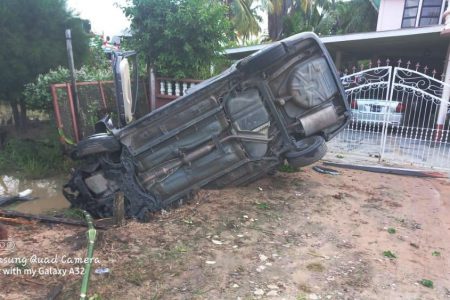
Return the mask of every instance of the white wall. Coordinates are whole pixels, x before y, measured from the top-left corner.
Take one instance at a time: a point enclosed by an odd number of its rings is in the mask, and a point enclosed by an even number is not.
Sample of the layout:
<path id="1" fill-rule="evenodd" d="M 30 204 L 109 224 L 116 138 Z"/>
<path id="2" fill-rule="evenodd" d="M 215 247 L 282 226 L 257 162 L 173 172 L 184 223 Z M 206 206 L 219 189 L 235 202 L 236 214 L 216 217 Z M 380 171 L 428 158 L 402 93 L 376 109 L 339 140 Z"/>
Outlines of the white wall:
<path id="1" fill-rule="evenodd" d="M 377 26 L 377 31 L 395 30 L 401 28 L 401 24 L 403 15 L 404 4 L 405 0 L 381 0 L 378 17 Z"/>

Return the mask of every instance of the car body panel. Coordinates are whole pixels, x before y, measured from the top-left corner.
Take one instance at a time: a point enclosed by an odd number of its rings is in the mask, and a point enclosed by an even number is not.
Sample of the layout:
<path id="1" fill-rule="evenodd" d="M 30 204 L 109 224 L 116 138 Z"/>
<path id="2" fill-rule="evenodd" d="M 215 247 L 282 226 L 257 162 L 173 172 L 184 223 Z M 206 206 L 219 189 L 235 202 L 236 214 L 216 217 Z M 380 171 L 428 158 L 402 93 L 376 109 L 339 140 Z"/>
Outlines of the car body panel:
<path id="1" fill-rule="evenodd" d="M 389 125 L 401 125 L 403 120 L 404 112 L 396 112 L 398 105 L 402 103 L 398 101 L 390 101 L 375 99 L 355 99 L 357 104 L 357 108 L 352 108 L 352 112 L 353 120 L 355 121 L 367 123 L 385 123 Z"/>
<path id="2" fill-rule="evenodd" d="M 304 33 L 276 43 L 236 63 L 223 73 L 197 85 L 180 98 L 127 125 L 111 132 L 122 146 L 120 152 L 97 155 L 86 159 L 92 165 L 88 171 L 78 170 L 66 187 L 65 194 L 73 205 L 87 209 L 99 216 L 111 215 L 111 198 L 118 190 L 123 191 L 127 199 L 127 215 L 142 219 L 147 212 L 161 209 L 181 199 L 188 199 L 197 189 L 246 184 L 259 178 L 276 169 L 283 162 L 285 153 L 297 151 L 298 144 L 305 138 L 317 135 L 328 141 L 346 126 L 351 118 L 350 109 L 345 100 L 345 95 L 333 63 L 326 50 L 316 35 L 309 33 Z M 83 182 L 97 181 L 108 188 L 97 195 L 88 187 L 83 186 Z"/>

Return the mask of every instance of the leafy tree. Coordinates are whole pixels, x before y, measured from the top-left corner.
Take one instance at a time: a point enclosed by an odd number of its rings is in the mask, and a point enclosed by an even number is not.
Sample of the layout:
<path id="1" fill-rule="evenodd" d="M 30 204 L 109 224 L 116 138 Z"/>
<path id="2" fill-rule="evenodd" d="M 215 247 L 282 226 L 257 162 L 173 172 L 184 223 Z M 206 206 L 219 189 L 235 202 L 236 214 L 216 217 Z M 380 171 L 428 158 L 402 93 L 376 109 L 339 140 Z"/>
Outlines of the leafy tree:
<path id="1" fill-rule="evenodd" d="M 313 31 L 319 34 L 329 35 L 371 31 L 375 30 L 377 19 L 377 13 L 369 0 L 355 0 L 345 1 L 323 0 L 294 0 L 289 10 L 291 12 L 285 15 L 283 23 L 282 36 L 288 36 L 299 32 L 308 31 Z M 282 0 L 286 2 L 291 0 Z"/>
<path id="2" fill-rule="evenodd" d="M 377 12 L 369 0 L 354 0 L 343 2 L 339 1 L 332 5 L 325 15 L 323 20 L 318 27 L 318 31 L 323 34 L 330 35 L 373 31 L 376 29 L 377 19 Z"/>
<path id="3" fill-rule="evenodd" d="M 88 52 L 88 37 L 84 31 L 81 20 L 75 17 L 67 9 L 65 0 L 0 0 L 0 34 L 2 45 L 0 50 L 0 97 L 11 104 L 15 121 L 17 126 L 26 126 L 26 104 L 22 95 L 25 84 L 32 81 L 38 74 L 45 73 L 51 68 L 67 64 L 67 56 L 64 31 L 68 28 L 72 29 L 73 48 L 77 66 L 81 65 Z"/>
<path id="4" fill-rule="evenodd" d="M 36 79 L 31 83 L 26 84 L 23 94 L 28 108 L 35 110 L 49 111 L 53 108 L 50 86 L 52 84 L 70 82 L 70 73 L 68 69 L 60 66 L 55 69 L 51 69 L 48 73 L 38 75 Z M 84 66 L 75 71 L 77 79 L 77 81 L 93 81 L 112 80 L 113 77 L 111 65 L 106 65 L 101 67 Z"/>
<path id="5" fill-rule="evenodd" d="M 292 35 L 296 33 L 307 31 L 313 31 L 319 34 L 318 29 L 322 21 L 326 11 L 328 2 L 324 1 L 302 1 L 300 2 L 294 3 L 293 10 L 292 14 L 288 17 L 284 18 L 283 31 L 283 36 L 288 36 Z"/>
<path id="6" fill-rule="evenodd" d="M 227 16 L 227 7 L 217 0 L 131 0 L 131 6 L 123 8 L 125 15 L 131 19 L 132 41 L 139 52 L 145 55 L 145 60 L 148 66 L 154 66 L 159 75 L 165 76 L 203 78 L 210 76 L 210 67 L 228 40 L 231 33 L 231 26 Z"/>

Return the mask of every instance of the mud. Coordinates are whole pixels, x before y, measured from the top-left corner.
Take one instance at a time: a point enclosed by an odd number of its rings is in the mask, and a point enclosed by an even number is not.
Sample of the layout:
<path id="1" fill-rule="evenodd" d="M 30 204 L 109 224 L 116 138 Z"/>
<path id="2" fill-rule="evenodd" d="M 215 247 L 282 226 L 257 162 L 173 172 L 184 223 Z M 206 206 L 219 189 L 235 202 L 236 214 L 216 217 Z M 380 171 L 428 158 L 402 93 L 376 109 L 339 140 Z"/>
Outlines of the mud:
<path id="1" fill-rule="evenodd" d="M 5 175 L 0 175 L 0 195 L 16 195 L 20 192 L 29 189 L 33 190 L 31 196 L 35 198 L 34 200 L 23 202 L 19 202 L 7 208 L 16 210 L 25 213 L 40 214 L 48 212 L 61 210 L 69 207 L 70 203 L 65 199 L 62 193 L 62 187 L 66 180 L 63 176 L 56 177 L 36 180 L 22 179 L 18 177 Z"/>
<path id="2" fill-rule="evenodd" d="M 124 227 L 111 229 L 101 233 L 97 242 L 95 256 L 99 260 L 92 268 L 106 267 L 110 269 L 109 274 L 92 275 L 89 296 L 97 295 L 97 299 L 339 299 L 450 299 L 450 181 L 445 179 L 425 179 L 342 170 L 340 176 L 323 175 L 306 168 L 299 173 L 280 173 L 245 187 L 220 190 L 201 191 L 189 204 L 156 214 L 149 223 L 128 222 Z M 34 254 L 40 257 L 85 257 L 85 229 L 58 225 L 53 226 L 37 225 L 17 227 L 8 226 L 11 238 L 17 245 L 7 257 L 29 257 Z M 63 284 L 63 290 L 58 299 L 74 299 L 78 297 L 81 275 L 0 275 L 0 299 L 42 299 L 58 284 Z M 68 265 L 57 261 L 44 266 L 56 268 L 83 267 L 81 264 Z M 432 280 L 433 288 L 426 287 L 419 283 L 423 279 Z M 29 264 L 27 268 L 40 268 L 43 264 Z M 389 250 L 396 258 L 389 258 L 384 255 Z M 0 268 L 11 267 L 15 264 L 0 264 Z"/>

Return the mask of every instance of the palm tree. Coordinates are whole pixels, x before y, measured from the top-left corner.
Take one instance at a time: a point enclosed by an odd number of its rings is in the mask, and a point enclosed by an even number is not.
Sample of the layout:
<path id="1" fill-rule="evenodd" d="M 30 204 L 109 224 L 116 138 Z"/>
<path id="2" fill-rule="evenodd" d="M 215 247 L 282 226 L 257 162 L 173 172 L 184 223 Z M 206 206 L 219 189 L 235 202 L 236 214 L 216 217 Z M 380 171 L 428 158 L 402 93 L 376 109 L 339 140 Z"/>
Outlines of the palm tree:
<path id="1" fill-rule="evenodd" d="M 353 0 L 346 2 L 336 2 L 326 14 L 318 29 L 319 33 L 330 35 L 373 31 L 376 29 L 377 17 L 377 12 L 370 0 Z"/>
<path id="2" fill-rule="evenodd" d="M 335 1 L 333 0 L 268 0 L 278 5 L 279 9 L 272 12 L 268 11 L 269 15 L 269 35 L 272 40 L 277 40 L 285 36 L 304 31 L 314 31 L 322 19 L 326 12 Z"/>
<path id="3" fill-rule="evenodd" d="M 261 21 L 261 17 L 258 14 L 258 9 L 261 8 L 257 5 L 255 0 L 226 0 L 225 3 L 229 8 L 229 17 L 233 24 L 235 28 L 238 37 L 243 41 L 247 40 L 252 36 L 256 36 L 259 34 L 260 30 L 259 22 Z"/>
<path id="4" fill-rule="evenodd" d="M 338 14 L 338 18 L 341 23 L 340 25 L 341 33 L 347 33 L 362 32 L 373 31 L 376 29 L 377 17 L 377 12 L 372 4 L 369 0 L 351 0 L 353 1 L 343 3 L 344 7 L 342 11 L 342 15 Z"/>
<path id="5" fill-rule="evenodd" d="M 291 0 L 292 2 L 287 10 L 288 13 L 284 15 L 281 30 L 278 27 L 278 34 L 270 37 L 278 39 L 284 36 L 288 36 L 303 31 L 313 31 L 319 34 L 329 35 L 371 31 L 375 30 L 377 19 L 377 13 L 370 0 L 356 0 L 346 1 L 324 0 Z M 269 28 L 271 24 L 269 20 Z"/>
<path id="6" fill-rule="evenodd" d="M 294 0 L 267 0 L 263 3 L 263 7 L 265 7 L 268 14 L 268 26 L 269 36 L 270 40 L 275 41 L 280 39 L 283 31 L 283 23 L 284 19 L 288 14 L 289 10 L 292 6 Z"/>

